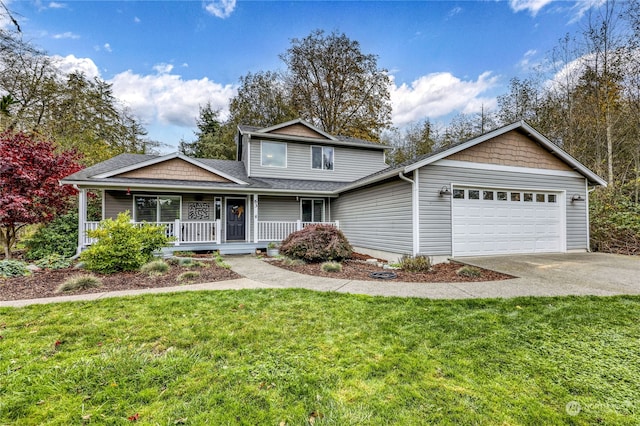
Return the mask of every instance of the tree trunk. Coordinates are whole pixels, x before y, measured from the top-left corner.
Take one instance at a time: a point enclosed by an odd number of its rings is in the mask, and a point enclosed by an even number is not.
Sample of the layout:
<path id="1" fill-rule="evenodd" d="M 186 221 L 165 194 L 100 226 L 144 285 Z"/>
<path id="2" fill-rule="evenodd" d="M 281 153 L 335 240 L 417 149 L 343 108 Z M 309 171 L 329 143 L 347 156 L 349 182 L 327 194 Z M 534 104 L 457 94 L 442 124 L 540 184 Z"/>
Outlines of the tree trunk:
<path id="1" fill-rule="evenodd" d="M 5 259 L 10 259 L 11 257 L 11 232 L 10 227 L 6 226 L 8 227 L 4 227 L 4 229 L 0 229 L 0 243 L 2 243 L 4 250 Z"/>
<path id="2" fill-rule="evenodd" d="M 606 131 L 607 153 L 607 182 L 610 187 L 613 187 L 614 183 L 613 162 L 613 136 L 611 118 L 610 113 L 607 107 L 606 120 Z"/>

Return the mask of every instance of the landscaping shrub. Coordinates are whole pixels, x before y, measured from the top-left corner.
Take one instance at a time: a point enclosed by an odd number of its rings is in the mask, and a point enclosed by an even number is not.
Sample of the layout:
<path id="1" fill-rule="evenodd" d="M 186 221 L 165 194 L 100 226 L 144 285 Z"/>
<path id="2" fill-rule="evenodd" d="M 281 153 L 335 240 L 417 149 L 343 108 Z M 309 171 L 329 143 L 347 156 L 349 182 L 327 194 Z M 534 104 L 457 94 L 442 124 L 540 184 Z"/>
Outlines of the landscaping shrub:
<path id="1" fill-rule="evenodd" d="M 23 241 L 23 243 L 27 250 L 25 257 L 31 260 L 40 259 L 53 254 L 58 254 L 64 257 L 72 257 L 76 252 L 78 241 L 78 217 L 77 213 L 71 213 L 59 216 L 49 223 L 41 227 L 29 238 Z"/>
<path id="2" fill-rule="evenodd" d="M 476 278 L 481 276 L 481 270 L 478 268 L 472 266 L 466 265 L 456 271 L 457 275 L 469 278 Z"/>
<path id="3" fill-rule="evenodd" d="M 224 259 L 220 253 L 218 252 L 217 252 L 214 257 L 214 259 L 216 266 L 226 269 L 230 269 L 231 267 L 231 265 L 224 261 Z"/>
<path id="4" fill-rule="evenodd" d="M 427 256 L 421 255 L 413 257 L 405 255 L 400 260 L 399 265 L 402 270 L 409 272 L 416 272 L 420 273 L 429 272 L 432 266 L 431 259 Z"/>
<path id="5" fill-rule="evenodd" d="M 282 259 L 282 264 L 286 266 L 302 266 L 306 264 L 306 262 L 305 261 L 301 259 L 297 259 L 287 258 L 286 257 Z"/>
<path id="6" fill-rule="evenodd" d="M 0 261 L 0 277 L 6 278 L 10 277 L 25 276 L 31 274 L 27 267 L 26 263 L 16 260 L 8 259 Z"/>
<path id="7" fill-rule="evenodd" d="M 290 234 L 282 243 L 280 249 L 280 253 L 285 256 L 293 258 L 302 259 L 308 262 L 317 263 L 327 261 L 339 261 L 350 258 L 352 253 L 352 247 L 342 232 L 333 226 L 323 225 L 310 225 L 299 231 Z"/>
<path id="8" fill-rule="evenodd" d="M 322 271 L 327 272 L 341 272 L 342 270 L 342 264 L 341 264 L 337 262 L 323 262 L 321 266 Z"/>
<path id="9" fill-rule="evenodd" d="M 591 246 L 594 251 L 633 255 L 640 255 L 640 203 L 635 202 L 632 196 L 633 188 L 600 188 L 592 193 L 590 197 L 590 226 Z"/>
<path id="10" fill-rule="evenodd" d="M 76 275 L 65 280 L 56 290 L 57 293 L 81 290 L 98 287 L 102 285 L 102 283 L 100 279 L 94 276 L 88 275 Z"/>
<path id="11" fill-rule="evenodd" d="M 160 275 L 167 272 L 169 269 L 169 264 L 161 260 L 154 260 L 142 266 L 140 269 L 141 272 L 151 275 Z"/>
<path id="12" fill-rule="evenodd" d="M 200 272 L 196 271 L 188 271 L 181 274 L 177 277 L 177 281 L 181 282 L 186 281 L 191 281 L 196 279 L 200 277 Z"/>
<path id="13" fill-rule="evenodd" d="M 35 265 L 41 268 L 46 269 L 63 269 L 67 268 L 71 266 L 71 260 L 57 253 L 53 253 L 42 258 L 35 262 Z"/>
<path id="14" fill-rule="evenodd" d="M 81 254 L 80 258 L 86 269 L 102 273 L 112 273 L 120 271 L 136 271 L 144 264 L 151 260 L 153 252 L 167 245 L 171 241 L 165 234 L 165 228 L 161 225 L 154 225 L 136 226 L 130 222 L 129 212 L 119 214 L 116 219 L 106 219 L 100 222 L 98 229 L 88 232 L 89 237 L 98 239 L 88 249 Z"/>

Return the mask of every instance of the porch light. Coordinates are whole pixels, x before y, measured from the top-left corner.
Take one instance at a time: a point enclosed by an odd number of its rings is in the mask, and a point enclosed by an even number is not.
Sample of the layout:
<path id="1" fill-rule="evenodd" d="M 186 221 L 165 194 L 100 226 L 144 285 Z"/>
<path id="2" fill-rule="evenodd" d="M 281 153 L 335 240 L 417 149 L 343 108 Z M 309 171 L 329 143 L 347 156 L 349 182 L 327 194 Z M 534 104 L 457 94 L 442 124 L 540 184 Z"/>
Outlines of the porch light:
<path id="1" fill-rule="evenodd" d="M 571 202 L 581 202 L 586 200 L 579 194 L 574 194 L 571 198 Z"/>
<path id="2" fill-rule="evenodd" d="M 448 186 L 444 186 L 440 189 L 439 194 L 441 197 L 446 195 L 447 196 L 451 195 L 451 192 Z"/>
<path id="3" fill-rule="evenodd" d="M 130 188 L 127 188 L 126 195 L 128 196 L 132 195 L 131 194 Z"/>

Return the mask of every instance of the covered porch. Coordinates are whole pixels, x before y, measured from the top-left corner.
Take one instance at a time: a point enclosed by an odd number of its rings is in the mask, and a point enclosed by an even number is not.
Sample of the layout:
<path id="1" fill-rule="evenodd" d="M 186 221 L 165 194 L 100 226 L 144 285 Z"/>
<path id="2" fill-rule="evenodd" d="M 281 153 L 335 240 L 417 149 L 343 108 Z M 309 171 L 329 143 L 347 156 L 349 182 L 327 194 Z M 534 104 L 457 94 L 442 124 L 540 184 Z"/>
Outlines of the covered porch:
<path id="1" fill-rule="evenodd" d="M 167 251 L 201 251 L 218 250 L 224 254 L 254 253 L 258 249 L 265 249 L 270 242 L 280 242 L 290 234 L 313 224 L 323 224 L 339 228 L 339 222 L 330 220 L 330 199 L 320 197 L 282 196 L 250 194 L 155 193 L 144 190 L 134 190 L 127 188 L 127 190 L 100 190 L 102 195 L 102 219 L 115 217 L 119 213 L 126 211 L 131 213 L 133 223 L 139 226 L 146 224 L 158 224 L 164 226 L 165 234 L 174 239 Z M 88 189 L 81 189 L 79 196 L 79 253 L 95 241 L 87 235 L 87 231 L 98 229 L 100 221 L 87 219 Z"/>

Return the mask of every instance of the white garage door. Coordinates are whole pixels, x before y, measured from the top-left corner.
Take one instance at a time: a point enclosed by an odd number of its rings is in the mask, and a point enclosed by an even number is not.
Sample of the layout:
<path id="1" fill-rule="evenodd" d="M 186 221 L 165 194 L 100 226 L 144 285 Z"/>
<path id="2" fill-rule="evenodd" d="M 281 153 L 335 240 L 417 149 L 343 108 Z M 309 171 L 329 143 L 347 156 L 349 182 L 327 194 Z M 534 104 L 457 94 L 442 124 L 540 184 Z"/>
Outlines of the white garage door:
<path id="1" fill-rule="evenodd" d="M 526 253 L 557 252 L 563 251 L 563 230 L 561 194 L 556 192 L 505 190 L 486 188 L 454 187 L 452 193 L 453 248 L 455 256 L 483 255 Z"/>

